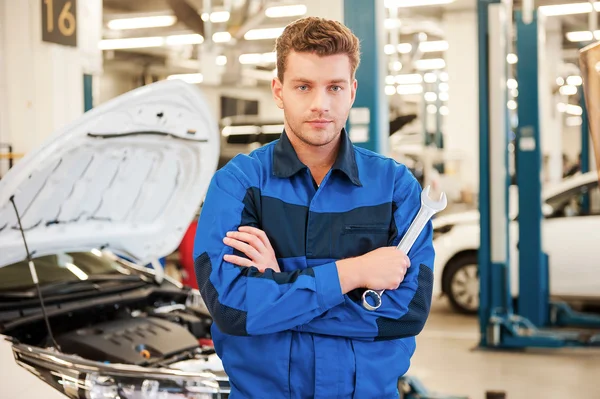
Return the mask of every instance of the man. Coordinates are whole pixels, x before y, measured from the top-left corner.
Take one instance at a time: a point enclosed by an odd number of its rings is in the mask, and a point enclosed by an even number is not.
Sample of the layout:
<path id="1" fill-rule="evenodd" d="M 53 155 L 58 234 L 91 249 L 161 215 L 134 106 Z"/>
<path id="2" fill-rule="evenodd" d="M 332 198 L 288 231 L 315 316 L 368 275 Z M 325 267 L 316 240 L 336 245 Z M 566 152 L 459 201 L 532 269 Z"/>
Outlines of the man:
<path id="1" fill-rule="evenodd" d="M 214 319 L 212 339 L 231 381 L 232 398 L 398 398 L 397 381 L 408 369 L 415 346 L 415 337 L 423 328 L 430 308 L 434 254 L 432 243 L 432 227 L 429 223 L 408 256 L 395 248 L 419 209 L 421 188 L 406 167 L 375 153 L 353 146 L 344 128 L 357 88 L 355 71 L 359 63 L 359 41 L 347 28 L 338 22 L 309 17 L 288 25 L 276 44 L 278 76 L 272 82 L 273 98 L 285 114 L 285 128 L 280 139 L 246 155 L 238 155 L 213 177 L 198 224 L 194 251 L 195 269 L 201 293 Z M 386 289 L 379 309 L 371 312 L 363 308 L 360 297 L 365 288 Z"/>

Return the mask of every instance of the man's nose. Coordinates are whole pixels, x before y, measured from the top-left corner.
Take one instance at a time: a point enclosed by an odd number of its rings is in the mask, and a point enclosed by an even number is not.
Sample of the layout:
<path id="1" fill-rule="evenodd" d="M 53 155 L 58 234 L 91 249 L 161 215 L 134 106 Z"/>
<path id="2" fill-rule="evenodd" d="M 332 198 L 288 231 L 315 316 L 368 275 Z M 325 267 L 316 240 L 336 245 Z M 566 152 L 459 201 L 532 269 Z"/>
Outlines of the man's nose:
<path id="1" fill-rule="evenodd" d="M 316 112 L 325 112 L 329 111 L 329 99 L 326 92 L 323 90 L 318 90 L 314 92 L 311 104 L 311 111 Z"/>

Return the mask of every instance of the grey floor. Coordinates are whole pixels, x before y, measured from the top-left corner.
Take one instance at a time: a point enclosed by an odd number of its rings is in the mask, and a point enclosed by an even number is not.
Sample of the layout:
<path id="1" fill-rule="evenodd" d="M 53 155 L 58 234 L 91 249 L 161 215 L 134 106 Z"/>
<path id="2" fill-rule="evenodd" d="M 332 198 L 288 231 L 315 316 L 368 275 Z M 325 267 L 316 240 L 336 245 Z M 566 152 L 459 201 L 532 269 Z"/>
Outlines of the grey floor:
<path id="1" fill-rule="evenodd" d="M 506 392 L 506 399 L 600 399 L 600 349 L 578 349 L 540 350 L 521 352 L 508 352 L 484 351 L 476 348 L 479 338 L 478 318 L 459 315 L 452 312 L 444 299 L 437 299 L 432 306 L 431 316 L 424 330 L 417 340 L 417 350 L 408 374 L 418 378 L 428 389 L 441 393 L 465 396 L 471 399 L 485 399 L 485 391 L 499 390 Z"/>

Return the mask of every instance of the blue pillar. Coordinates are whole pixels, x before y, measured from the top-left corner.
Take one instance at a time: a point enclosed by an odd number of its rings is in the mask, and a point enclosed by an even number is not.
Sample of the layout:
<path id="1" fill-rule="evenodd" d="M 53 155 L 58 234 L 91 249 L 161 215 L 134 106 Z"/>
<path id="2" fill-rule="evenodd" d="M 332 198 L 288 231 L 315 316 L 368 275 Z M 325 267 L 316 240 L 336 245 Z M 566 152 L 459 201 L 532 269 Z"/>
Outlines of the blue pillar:
<path id="1" fill-rule="evenodd" d="M 589 157 L 589 125 L 587 109 L 583 87 L 582 85 L 579 91 L 580 99 L 580 105 L 582 109 L 581 141 L 580 167 L 581 174 L 589 172 L 589 164 L 590 166 Z M 584 195 L 582 203 L 582 211 L 585 215 L 589 212 L 590 206 L 590 201 L 589 194 Z"/>
<path id="2" fill-rule="evenodd" d="M 385 45 L 384 26 L 385 10 L 383 0 L 344 0 L 344 23 L 359 39 L 361 43 L 361 62 L 356 73 L 358 84 L 357 96 L 349 118 L 348 130 L 355 144 L 370 150 L 385 154 L 388 150 L 389 134 L 389 114 L 387 98 L 383 89 L 385 86 L 384 79 L 386 72 L 385 54 L 383 50 Z M 365 141 L 353 138 L 365 137 Z"/>
<path id="3" fill-rule="evenodd" d="M 549 316 L 549 290 L 548 259 L 542 251 L 542 236 L 541 223 L 542 219 L 541 174 L 542 161 L 540 135 L 538 85 L 538 63 L 545 60 L 538 60 L 538 33 L 540 21 L 538 13 L 534 12 L 533 21 L 529 24 L 524 24 L 521 11 L 515 13 L 517 28 L 517 53 L 519 61 L 517 65 L 517 78 L 519 86 L 519 98 L 517 140 L 517 181 L 519 189 L 519 297 L 518 308 L 519 314 L 525 317 L 538 327 L 547 325 Z"/>
<path id="4" fill-rule="evenodd" d="M 93 86 L 92 88 L 93 75 L 88 74 L 84 74 L 83 77 L 84 99 L 84 112 L 86 112 L 93 108 Z"/>

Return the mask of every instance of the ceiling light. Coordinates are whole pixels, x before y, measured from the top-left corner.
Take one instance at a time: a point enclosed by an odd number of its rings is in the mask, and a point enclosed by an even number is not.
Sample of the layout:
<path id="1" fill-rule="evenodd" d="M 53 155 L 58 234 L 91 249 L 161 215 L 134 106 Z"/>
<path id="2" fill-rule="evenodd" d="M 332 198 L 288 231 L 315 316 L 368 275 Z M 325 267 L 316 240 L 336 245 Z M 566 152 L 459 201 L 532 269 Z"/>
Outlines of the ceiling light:
<path id="1" fill-rule="evenodd" d="M 595 31 L 593 35 L 591 31 L 573 31 L 571 32 L 567 32 L 566 35 L 567 40 L 571 42 L 583 42 L 592 41 L 594 38 L 594 36 L 598 37 L 600 35 L 600 31 Z"/>
<path id="2" fill-rule="evenodd" d="M 582 85 L 582 77 L 580 76 L 568 76 L 566 80 L 566 83 L 569 85 L 578 86 Z"/>
<path id="3" fill-rule="evenodd" d="M 580 116 L 570 116 L 572 117 L 567 117 L 565 122 L 567 126 L 572 127 L 581 126 L 582 124 L 582 117 Z"/>
<path id="4" fill-rule="evenodd" d="M 564 4 L 541 6 L 538 9 L 539 11 L 547 16 L 557 16 L 579 14 L 585 13 L 589 13 L 592 11 L 592 7 L 591 3 L 587 2 L 588 3 L 578 3 Z M 597 11 L 598 10 L 599 2 L 594 5 Z"/>
<path id="5" fill-rule="evenodd" d="M 560 77 L 559 76 L 556 80 L 556 84 L 559 86 L 561 86 L 565 84 L 565 82 L 564 78 Z"/>
<path id="6" fill-rule="evenodd" d="M 409 43 L 402 43 L 397 45 L 397 51 L 402 54 L 406 54 L 411 52 L 412 50 L 412 45 Z"/>
<path id="7" fill-rule="evenodd" d="M 449 76 L 447 72 L 441 72 L 439 76 L 441 82 L 448 82 L 449 78 Z"/>
<path id="8" fill-rule="evenodd" d="M 432 92 L 427 92 L 424 94 L 424 98 L 426 102 L 435 102 L 437 99 L 437 97 L 436 93 Z"/>
<path id="9" fill-rule="evenodd" d="M 255 40 L 270 39 L 274 39 L 278 37 L 283 33 L 284 27 L 276 28 L 252 29 L 245 33 L 244 38 L 247 40 Z"/>
<path id="10" fill-rule="evenodd" d="M 204 40 L 202 36 L 198 34 L 184 34 L 182 35 L 177 35 L 167 36 L 165 41 L 167 45 L 182 45 L 199 44 L 203 43 Z"/>
<path id="11" fill-rule="evenodd" d="M 444 51 L 448 50 L 449 46 L 448 42 L 443 40 L 439 41 L 420 42 L 419 46 L 419 50 L 422 52 L 437 52 Z"/>
<path id="12" fill-rule="evenodd" d="M 435 105 L 431 104 L 430 104 L 426 106 L 427 113 L 432 114 L 436 114 L 437 112 L 437 107 Z"/>
<path id="13" fill-rule="evenodd" d="M 423 89 L 421 85 L 398 85 L 396 89 L 398 94 L 410 95 L 411 94 L 418 94 L 422 93 Z"/>
<path id="14" fill-rule="evenodd" d="M 517 107 L 517 103 L 513 100 L 509 100 L 507 103 L 507 105 L 508 109 L 513 110 L 515 110 Z"/>
<path id="15" fill-rule="evenodd" d="M 390 96 L 396 94 L 396 90 L 395 86 L 391 85 L 387 85 L 386 87 L 385 85 L 385 91 L 386 95 Z"/>
<path id="16" fill-rule="evenodd" d="M 569 104 L 567 104 L 566 107 L 565 112 L 568 114 L 572 115 L 581 116 L 583 113 L 583 111 L 581 107 L 577 105 Z"/>
<path id="17" fill-rule="evenodd" d="M 400 61 L 395 61 L 392 66 L 393 71 L 397 72 L 401 70 L 403 65 L 402 64 Z"/>
<path id="18" fill-rule="evenodd" d="M 384 53 L 388 55 L 390 55 L 394 53 L 394 46 L 390 44 L 386 44 L 384 47 Z"/>
<path id="19" fill-rule="evenodd" d="M 386 8 L 402 8 L 415 7 L 436 5 L 440 5 L 449 4 L 454 2 L 454 0 L 385 0 L 384 4 Z"/>
<path id="20" fill-rule="evenodd" d="M 565 113 L 567 109 L 567 105 L 563 103 L 558 103 L 556 107 L 558 112 L 561 113 Z"/>
<path id="21" fill-rule="evenodd" d="M 436 59 L 421 59 L 416 61 L 415 64 L 415 68 L 419 70 L 425 70 L 440 69 L 445 68 L 446 64 L 444 60 L 440 58 Z"/>
<path id="22" fill-rule="evenodd" d="M 437 76 L 433 73 L 426 73 L 424 76 L 424 81 L 427 83 L 435 83 L 437 80 Z"/>
<path id="23" fill-rule="evenodd" d="M 395 80 L 396 84 L 417 84 L 422 83 L 422 76 L 419 74 L 403 74 L 399 75 L 396 75 Z"/>
<path id="24" fill-rule="evenodd" d="M 275 51 L 270 53 L 265 53 L 261 54 L 257 53 L 242 54 L 239 58 L 239 62 L 246 65 L 251 64 L 261 64 L 272 63 L 276 62 L 276 55 Z"/>
<path id="25" fill-rule="evenodd" d="M 172 80 L 176 79 L 185 81 L 186 82 L 194 84 L 198 83 L 202 83 L 203 79 L 203 75 L 199 73 L 192 73 L 190 74 L 177 74 L 171 75 L 167 77 L 167 80 Z"/>
<path id="26" fill-rule="evenodd" d="M 173 25 L 177 20 L 175 16 L 169 15 L 164 15 L 162 16 L 139 17 L 133 18 L 127 18 L 110 20 L 107 24 L 108 28 L 112 30 L 141 29 L 146 28 L 166 27 Z"/>
<path id="27" fill-rule="evenodd" d="M 509 64 L 516 64 L 518 62 L 518 58 L 516 54 L 511 53 L 507 55 L 506 59 Z"/>
<path id="28" fill-rule="evenodd" d="M 566 85 L 560 87 L 559 91 L 561 95 L 567 95 L 565 96 L 574 95 L 578 92 L 576 91 L 578 91 L 576 86 Z"/>
<path id="29" fill-rule="evenodd" d="M 217 32 L 213 34 L 212 38 L 215 43 L 222 43 L 229 42 L 231 39 L 231 35 L 230 33 L 225 31 L 226 32 Z"/>
<path id="30" fill-rule="evenodd" d="M 446 105 L 440 107 L 440 114 L 443 116 L 447 116 L 449 114 L 449 110 L 448 106 L 444 106 Z"/>
<path id="31" fill-rule="evenodd" d="M 282 6 L 276 6 L 270 7 L 265 10 L 265 15 L 270 18 L 278 18 L 285 17 L 300 16 L 306 14 L 307 10 L 306 5 L 286 5 Z"/>
<path id="32" fill-rule="evenodd" d="M 216 57 L 216 64 L 219 66 L 223 66 L 227 64 L 227 57 L 223 55 L 221 55 Z"/>
<path id="33" fill-rule="evenodd" d="M 507 80 L 507 88 L 510 89 L 514 89 L 518 88 L 518 82 L 514 79 L 512 78 Z"/>
<path id="34" fill-rule="evenodd" d="M 101 40 L 98 45 L 98 48 L 102 50 L 127 49 L 139 48 L 158 47 L 164 45 L 165 41 L 163 37 L 143 37 L 141 38 L 115 39 L 111 39 Z"/>
<path id="35" fill-rule="evenodd" d="M 210 21 L 214 23 L 219 23 L 226 22 L 228 21 L 230 17 L 230 13 L 227 11 L 218 11 L 210 14 Z M 208 13 L 202 13 L 201 17 L 203 21 L 208 21 L 209 18 Z"/>

